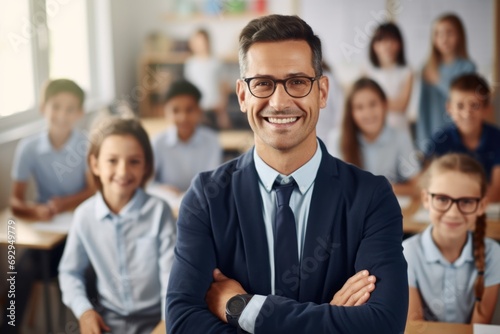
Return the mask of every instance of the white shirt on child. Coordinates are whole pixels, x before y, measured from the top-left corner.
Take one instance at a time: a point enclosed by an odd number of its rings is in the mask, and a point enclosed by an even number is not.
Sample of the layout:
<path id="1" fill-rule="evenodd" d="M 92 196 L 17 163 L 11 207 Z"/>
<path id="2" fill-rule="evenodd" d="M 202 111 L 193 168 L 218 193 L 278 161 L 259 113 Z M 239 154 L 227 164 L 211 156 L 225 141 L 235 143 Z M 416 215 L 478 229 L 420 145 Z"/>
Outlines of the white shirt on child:
<path id="1" fill-rule="evenodd" d="M 445 259 L 432 239 L 432 224 L 423 232 L 408 239 L 403 242 L 404 254 L 408 264 L 408 279 L 410 287 L 418 288 L 423 303 L 425 320 L 445 322 L 466 323 L 470 322 L 475 301 L 474 286 L 477 275 L 473 253 L 473 242 L 472 233 L 468 233 L 468 237 L 459 258 L 452 264 Z M 485 287 L 493 286 L 500 283 L 500 244 L 489 238 L 485 238 L 485 270 L 484 277 Z"/>
<path id="2" fill-rule="evenodd" d="M 222 163 L 222 150 L 217 133 L 212 130 L 202 126 L 198 126 L 190 140 L 186 142 L 181 141 L 178 137 L 176 127 L 171 127 L 157 136 L 152 142 L 155 164 L 155 174 L 154 183 L 166 184 L 174 186 L 183 192 L 188 189 L 194 176 L 201 172 L 214 169 Z"/>
<path id="3" fill-rule="evenodd" d="M 367 69 L 367 75 L 378 83 L 384 91 L 388 99 L 395 99 L 399 97 L 402 92 L 402 90 L 405 86 L 408 79 L 411 74 L 410 68 L 406 66 L 396 66 L 387 69 L 378 68 L 370 65 Z M 404 112 L 389 110 L 387 116 L 387 122 L 391 127 L 402 129 L 409 131 L 408 118 L 406 114 L 406 109 Z"/>
<path id="4" fill-rule="evenodd" d="M 13 181 L 26 182 L 33 176 L 36 185 L 37 195 L 36 201 L 40 203 L 45 203 L 54 197 L 59 197 L 73 195 L 83 190 L 86 186 L 86 170 L 87 168 L 86 157 L 89 140 L 83 133 L 77 130 L 73 130 L 69 138 L 62 148 L 58 150 L 54 149 L 50 141 L 48 132 L 47 131 L 22 139 L 17 146 L 14 158 L 11 174 Z"/>
<path id="5" fill-rule="evenodd" d="M 59 267 L 59 280 L 64 304 L 71 308 L 77 319 L 86 311 L 94 307 L 87 297 L 84 274 L 89 264 L 93 266 L 97 277 L 97 289 L 102 306 L 121 315 L 147 315 L 160 314 L 164 320 L 166 292 L 169 276 L 173 260 L 176 235 L 175 221 L 168 205 L 158 198 L 148 195 L 141 189 L 137 189 L 129 203 L 117 215 L 111 212 L 99 192 L 81 204 L 76 210 L 63 255 Z"/>
<path id="6" fill-rule="evenodd" d="M 206 58 L 192 57 L 187 59 L 184 66 L 184 75 L 186 79 L 192 83 L 201 91 L 202 95 L 200 105 L 204 111 L 212 110 L 216 108 L 221 101 L 222 92 L 221 94 L 222 70 L 222 63 L 215 57 Z"/>

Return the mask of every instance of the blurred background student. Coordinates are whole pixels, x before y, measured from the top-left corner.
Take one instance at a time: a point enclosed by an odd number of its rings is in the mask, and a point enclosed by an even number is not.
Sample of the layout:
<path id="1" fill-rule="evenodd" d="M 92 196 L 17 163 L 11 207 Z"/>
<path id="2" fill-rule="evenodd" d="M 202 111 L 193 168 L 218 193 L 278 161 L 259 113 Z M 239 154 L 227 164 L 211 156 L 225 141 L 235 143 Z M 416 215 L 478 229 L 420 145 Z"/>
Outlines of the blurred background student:
<path id="1" fill-rule="evenodd" d="M 367 78 L 362 78 L 355 82 L 346 100 L 344 116 L 340 133 L 331 135 L 326 145 L 332 155 L 377 175 L 383 175 L 390 181 L 396 195 L 413 195 L 415 191 L 415 181 L 420 169 L 420 165 L 410 162 L 409 158 L 414 150 L 412 142 L 407 129 L 391 128 L 386 121 L 388 105 L 387 99 L 383 90 L 375 81 Z"/>
<path id="2" fill-rule="evenodd" d="M 476 68 L 474 64 L 469 58 L 467 50 L 466 36 L 464 27 L 459 17 L 453 14 L 446 14 L 439 17 L 435 22 L 432 29 L 431 44 L 431 52 L 422 72 L 422 82 L 418 116 L 416 126 L 416 139 L 418 148 L 424 151 L 429 138 L 438 130 L 443 128 L 450 124 L 450 119 L 446 113 L 446 102 L 448 98 L 449 85 L 453 79 L 461 74 L 475 72 Z"/>
<path id="3" fill-rule="evenodd" d="M 200 105 L 204 112 L 204 122 L 212 128 L 226 129 L 231 127 L 230 119 L 227 112 L 228 94 L 227 84 L 223 81 L 223 69 L 221 61 L 212 54 L 209 35 L 207 30 L 203 29 L 199 29 L 189 38 L 189 48 L 192 54 L 186 61 L 184 67 L 184 77 L 198 87 L 202 93 L 202 98 Z"/>
<path id="4" fill-rule="evenodd" d="M 77 129 L 76 125 L 83 115 L 83 107 L 85 96 L 84 91 L 73 81 L 65 79 L 47 81 L 42 93 L 40 110 L 46 121 L 47 128 L 40 133 L 23 139 L 17 146 L 12 169 L 13 184 L 10 202 L 12 213 L 33 220 L 50 221 L 56 214 L 73 209 L 79 204 L 92 195 L 94 191 L 90 177 L 86 166 L 85 157 L 88 145 L 88 141 L 84 134 Z M 21 324 L 26 306 L 31 294 L 33 283 L 37 280 L 42 280 L 42 251 L 30 249 L 23 254 L 17 264 L 16 315 L 17 323 Z M 50 276 L 57 276 L 57 268 L 65 246 L 64 242 L 50 251 Z M 28 183 L 32 177 L 35 181 L 37 194 L 36 201 L 31 201 L 26 198 Z M 16 327 L 10 326 L 4 320 L 0 333 L 16 333 L 20 326 Z"/>
<path id="5" fill-rule="evenodd" d="M 383 23 L 375 31 L 370 44 L 369 58 L 371 66 L 368 66 L 366 75 L 374 80 L 381 86 L 385 93 L 387 98 L 388 111 L 387 116 L 387 124 L 392 127 L 409 131 L 408 119 L 406 113 L 412 90 L 413 76 L 411 70 L 407 65 L 404 50 L 404 44 L 402 35 L 398 26 L 393 23 Z"/>
<path id="6" fill-rule="evenodd" d="M 497 301 L 500 282 L 500 247 L 496 241 L 485 237 L 486 225 L 486 217 L 485 212 L 487 201 L 485 197 L 487 186 L 484 170 L 478 162 L 465 154 L 447 154 L 433 161 L 422 177 L 422 189 L 421 196 L 424 207 L 429 211 L 431 225 L 423 232 L 408 239 L 403 242 L 404 254 L 408 263 L 409 301 L 408 320 L 419 320 L 460 323 L 491 323 Z"/>
<path id="7" fill-rule="evenodd" d="M 489 109 L 490 101 L 490 91 L 489 86 L 485 79 L 474 73 L 459 76 L 451 83 L 447 111 L 451 118 L 452 123 L 443 129 L 436 132 L 432 138 L 432 145 L 428 146 L 425 152 L 426 164 L 433 158 L 450 152 L 467 154 L 479 161 L 485 170 L 488 186 L 487 195 L 490 202 L 500 202 L 500 128 L 483 121 Z"/>
<path id="8" fill-rule="evenodd" d="M 222 152 L 217 133 L 213 130 L 200 124 L 203 113 L 199 103 L 202 98 L 202 94 L 198 88 L 188 81 L 181 80 L 173 83 L 170 87 L 165 97 L 165 116 L 172 125 L 153 139 L 152 143 L 155 159 L 153 184 L 147 189 L 160 196 L 162 191 L 168 192 L 178 196 L 182 195 L 189 187 L 193 178 L 200 172 L 213 169 L 222 163 Z"/>

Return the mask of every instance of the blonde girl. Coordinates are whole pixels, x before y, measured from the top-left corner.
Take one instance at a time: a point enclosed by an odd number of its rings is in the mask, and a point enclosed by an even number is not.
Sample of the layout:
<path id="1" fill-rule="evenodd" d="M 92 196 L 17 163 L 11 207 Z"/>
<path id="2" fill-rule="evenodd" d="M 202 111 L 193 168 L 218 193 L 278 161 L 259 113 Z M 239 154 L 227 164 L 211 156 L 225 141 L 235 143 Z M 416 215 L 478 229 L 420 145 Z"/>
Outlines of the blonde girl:
<path id="1" fill-rule="evenodd" d="M 493 239 L 485 238 L 486 222 L 485 210 L 487 203 L 485 196 L 487 186 L 485 174 L 480 164 L 468 155 L 454 153 L 445 155 L 433 161 L 422 177 L 422 203 L 429 212 L 431 224 L 425 231 L 404 241 L 404 252 L 408 265 L 409 293 L 410 297 L 408 319 L 463 323 L 490 323 L 493 315 L 498 295 L 500 280 L 500 247 Z"/>

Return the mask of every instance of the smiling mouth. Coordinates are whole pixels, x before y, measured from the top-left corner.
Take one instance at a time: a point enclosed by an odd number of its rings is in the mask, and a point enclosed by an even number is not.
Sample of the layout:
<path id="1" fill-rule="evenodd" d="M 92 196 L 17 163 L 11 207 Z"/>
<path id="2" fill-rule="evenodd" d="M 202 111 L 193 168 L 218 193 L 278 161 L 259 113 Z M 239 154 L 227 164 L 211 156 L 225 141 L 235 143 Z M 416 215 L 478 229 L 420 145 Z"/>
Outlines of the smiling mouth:
<path id="1" fill-rule="evenodd" d="M 273 124 L 289 124 L 293 123 L 297 121 L 299 117 L 291 117 L 283 118 L 269 117 L 265 117 L 265 120 L 270 123 Z"/>

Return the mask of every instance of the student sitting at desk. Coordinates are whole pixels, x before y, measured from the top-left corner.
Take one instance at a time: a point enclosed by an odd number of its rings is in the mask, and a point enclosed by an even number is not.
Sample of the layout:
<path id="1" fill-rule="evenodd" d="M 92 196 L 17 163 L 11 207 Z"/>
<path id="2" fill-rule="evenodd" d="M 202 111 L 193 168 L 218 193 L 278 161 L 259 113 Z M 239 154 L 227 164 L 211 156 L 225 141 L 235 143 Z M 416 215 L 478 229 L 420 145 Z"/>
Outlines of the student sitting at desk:
<path id="1" fill-rule="evenodd" d="M 485 197 L 487 186 L 484 170 L 478 162 L 465 154 L 447 154 L 433 161 L 423 176 L 422 182 L 423 188 L 421 195 L 423 204 L 430 214 L 431 225 L 423 232 L 408 239 L 403 242 L 404 254 L 408 264 L 409 298 L 408 320 L 421 320 L 464 323 L 491 323 L 498 295 L 500 283 L 500 247 L 493 239 L 485 238 L 486 222 L 485 210 L 487 202 Z"/>
<path id="2" fill-rule="evenodd" d="M 388 104 L 386 96 L 382 88 L 374 80 L 367 78 L 361 78 L 355 82 L 346 101 L 343 121 L 340 133 L 336 132 L 330 133 L 327 143 L 328 150 L 331 154 L 374 174 L 384 176 L 391 182 L 394 192 L 398 195 L 414 195 L 416 176 L 420 170 L 420 163 L 412 159 L 414 150 L 410 136 L 406 129 L 394 128 L 387 124 Z"/>
<path id="3" fill-rule="evenodd" d="M 427 162 L 432 158 L 451 152 L 468 154 L 480 162 L 485 170 L 489 186 L 487 193 L 490 202 L 500 202 L 500 129 L 483 121 L 488 110 L 490 102 L 490 90 L 487 82 L 477 74 L 466 74 L 457 78 L 451 83 L 449 100 L 447 104 L 447 110 L 453 121 L 452 125 L 435 133 L 426 149 L 425 154 Z"/>
<path id="4" fill-rule="evenodd" d="M 155 166 L 154 187 L 158 187 L 178 195 L 184 193 L 189 187 L 194 176 L 200 172 L 216 168 L 222 161 L 222 150 L 216 132 L 201 125 L 202 111 L 199 105 L 201 94 L 197 87 L 187 81 L 177 81 L 172 84 L 165 98 L 165 111 L 167 120 L 173 125 L 157 136 L 152 142 L 155 159 Z"/>
<path id="5" fill-rule="evenodd" d="M 93 130 L 88 157 L 89 166 L 100 191 L 77 208 L 59 269 L 59 278 L 64 302 L 79 320 L 81 334 L 108 332 L 115 333 L 150 333 L 164 315 L 164 305 L 175 240 L 175 225 L 170 208 L 164 201 L 145 193 L 142 189 L 153 171 L 153 155 L 148 136 L 137 120 L 113 118 L 102 123 Z M 84 273 L 89 265 L 93 267 L 97 276 L 98 305 L 93 305 L 86 294 Z"/>
<path id="6" fill-rule="evenodd" d="M 16 150 L 12 170 L 13 184 L 10 205 L 13 214 L 36 220 L 49 221 L 56 214 L 72 209 L 87 198 L 92 195 L 93 191 L 86 169 L 85 157 L 88 144 L 88 139 L 74 126 L 83 115 L 84 92 L 75 82 L 65 79 L 57 79 L 47 83 L 42 95 L 41 110 L 47 124 L 47 130 L 27 138 L 21 140 Z M 24 310 L 31 293 L 33 282 L 37 279 L 41 279 L 41 252 L 34 250 L 29 250 L 24 253 L 17 265 L 18 276 L 16 298 L 16 315 L 18 323 L 22 323 Z M 57 267 L 64 248 L 64 242 L 50 253 L 51 274 L 56 275 Z M 37 197 L 35 202 L 31 202 L 26 199 L 26 192 L 30 178 L 34 179 L 36 185 Z M 0 333 L 9 333 L 16 328 L 10 326 L 0 328 Z"/>

